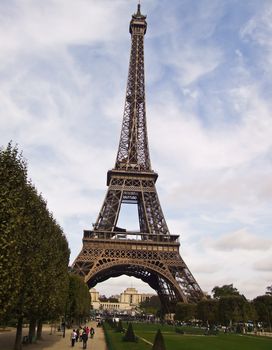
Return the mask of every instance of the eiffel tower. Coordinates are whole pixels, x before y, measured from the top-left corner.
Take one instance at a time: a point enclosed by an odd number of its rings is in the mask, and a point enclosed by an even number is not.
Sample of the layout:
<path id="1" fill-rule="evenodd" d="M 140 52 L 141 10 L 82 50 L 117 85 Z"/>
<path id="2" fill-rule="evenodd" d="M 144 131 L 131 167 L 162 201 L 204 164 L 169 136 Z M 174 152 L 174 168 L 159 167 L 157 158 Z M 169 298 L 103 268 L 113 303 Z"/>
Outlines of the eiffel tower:
<path id="1" fill-rule="evenodd" d="M 133 276 L 145 282 L 156 291 L 160 299 L 164 312 L 168 313 L 172 311 L 175 304 L 180 301 L 185 303 L 198 301 L 204 296 L 201 289 L 179 253 L 179 236 L 170 234 L 161 207 L 155 185 L 158 175 L 151 169 L 146 122 L 144 68 L 144 37 L 147 27 L 146 16 L 142 15 L 139 3 L 136 15 L 134 13 L 130 22 L 129 31 L 131 35 L 131 49 L 125 105 L 120 140 L 115 167 L 107 172 L 107 183 L 108 189 L 100 212 L 92 230 L 84 230 L 83 247 L 72 266 L 73 271 L 83 276 L 89 288 L 112 277 L 123 275 Z M 139 222 L 139 231 L 129 231 L 117 226 L 121 205 L 127 203 L 137 205 Z"/>

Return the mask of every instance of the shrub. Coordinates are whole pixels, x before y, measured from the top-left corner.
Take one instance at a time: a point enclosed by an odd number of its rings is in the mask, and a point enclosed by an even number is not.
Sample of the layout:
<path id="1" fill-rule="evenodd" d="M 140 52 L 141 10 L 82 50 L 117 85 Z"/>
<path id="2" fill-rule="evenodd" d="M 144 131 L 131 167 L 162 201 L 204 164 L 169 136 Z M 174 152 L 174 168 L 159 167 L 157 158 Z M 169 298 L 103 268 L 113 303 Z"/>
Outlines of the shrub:
<path id="1" fill-rule="evenodd" d="M 126 333 L 123 338 L 123 341 L 130 342 L 137 342 L 137 338 L 134 333 L 133 328 L 131 323 L 129 323 Z"/>
<path id="2" fill-rule="evenodd" d="M 166 350 L 166 349 L 163 336 L 159 328 L 158 330 L 155 337 L 154 343 L 152 349 L 153 350 Z"/>
<path id="3" fill-rule="evenodd" d="M 175 332 L 180 334 L 184 334 L 184 331 L 181 329 L 177 327 L 175 328 Z"/>

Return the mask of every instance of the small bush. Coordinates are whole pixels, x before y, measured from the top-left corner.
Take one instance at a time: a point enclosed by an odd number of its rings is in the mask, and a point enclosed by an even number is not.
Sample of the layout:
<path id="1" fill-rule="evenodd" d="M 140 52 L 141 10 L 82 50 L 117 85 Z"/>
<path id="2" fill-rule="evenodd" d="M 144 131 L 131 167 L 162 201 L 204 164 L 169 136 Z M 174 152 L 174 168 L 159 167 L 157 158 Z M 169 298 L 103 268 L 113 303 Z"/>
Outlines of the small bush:
<path id="1" fill-rule="evenodd" d="M 175 332 L 181 334 L 185 334 L 183 330 L 177 327 L 175 328 Z"/>
<path id="2" fill-rule="evenodd" d="M 159 328 L 158 330 L 155 337 L 154 343 L 152 349 L 153 350 L 166 350 L 166 349 L 163 336 Z"/>
<path id="3" fill-rule="evenodd" d="M 130 342 L 137 342 L 137 338 L 134 333 L 133 328 L 131 323 L 129 323 L 126 333 L 123 338 L 123 341 Z"/>

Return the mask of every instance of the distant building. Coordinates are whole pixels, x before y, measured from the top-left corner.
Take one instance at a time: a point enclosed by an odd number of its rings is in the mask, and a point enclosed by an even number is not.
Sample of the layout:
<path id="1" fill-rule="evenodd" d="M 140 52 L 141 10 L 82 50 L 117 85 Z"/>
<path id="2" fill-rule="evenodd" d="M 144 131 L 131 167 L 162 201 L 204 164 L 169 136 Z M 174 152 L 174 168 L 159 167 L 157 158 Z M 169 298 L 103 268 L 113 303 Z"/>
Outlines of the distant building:
<path id="1" fill-rule="evenodd" d="M 138 307 L 140 303 L 153 296 L 155 294 L 145 293 L 140 293 L 134 288 L 128 288 L 123 292 L 119 295 L 111 296 L 119 300 L 117 301 L 119 302 L 101 301 L 99 299 L 99 292 L 94 288 L 90 289 L 91 304 L 94 310 L 100 310 L 123 311 L 133 311 Z"/>
<path id="2" fill-rule="evenodd" d="M 138 293 L 138 291 L 134 288 L 127 288 L 124 292 L 120 294 L 120 299 L 119 299 L 121 303 L 127 303 L 132 306 L 137 306 L 143 301 L 155 294 L 144 294 Z"/>

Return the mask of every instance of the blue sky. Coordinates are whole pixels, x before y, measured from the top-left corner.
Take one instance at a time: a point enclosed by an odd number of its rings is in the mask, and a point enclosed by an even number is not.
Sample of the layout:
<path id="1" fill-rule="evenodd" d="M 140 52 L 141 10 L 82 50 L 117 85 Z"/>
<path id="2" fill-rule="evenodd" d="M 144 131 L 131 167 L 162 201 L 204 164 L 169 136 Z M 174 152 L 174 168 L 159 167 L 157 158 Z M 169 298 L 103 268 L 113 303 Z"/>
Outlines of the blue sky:
<path id="1" fill-rule="evenodd" d="M 181 254 L 204 291 L 210 292 L 214 286 L 232 283 L 249 298 L 262 294 L 271 283 L 272 263 L 271 213 L 272 205 L 272 98 L 272 2 L 268 0 L 142 0 L 142 13 L 147 14 L 148 29 L 145 39 L 145 57 L 147 118 L 152 167 L 159 175 L 157 186 L 162 207 L 171 233 L 180 234 Z M 65 231 L 71 250 L 71 263 L 80 251 L 83 229 L 90 229 L 98 214 L 106 192 L 106 171 L 114 166 L 119 139 L 124 103 L 130 47 L 129 22 L 137 6 L 137 0 L 87 0 L 5 1 L 0 2 L 0 144 L 5 147 L 10 140 L 18 144 L 28 162 L 29 176 L 48 202 L 48 206 Z M 142 291 L 150 291 L 147 286 L 127 276 L 111 279 L 96 288 L 102 292 L 117 293 L 132 285 Z M 136 224 L 131 211 L 122 213 L 121 222 L 128 227 Z"/>

